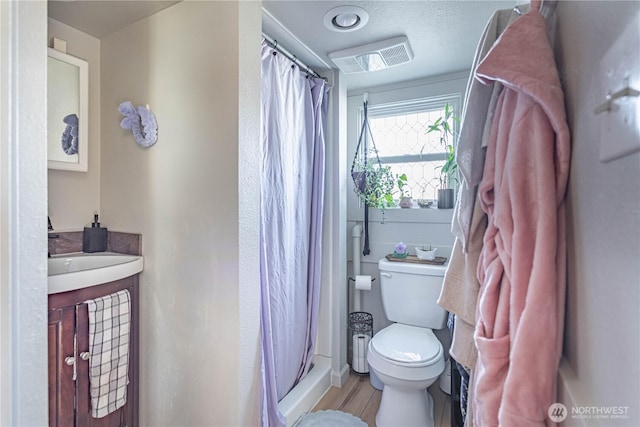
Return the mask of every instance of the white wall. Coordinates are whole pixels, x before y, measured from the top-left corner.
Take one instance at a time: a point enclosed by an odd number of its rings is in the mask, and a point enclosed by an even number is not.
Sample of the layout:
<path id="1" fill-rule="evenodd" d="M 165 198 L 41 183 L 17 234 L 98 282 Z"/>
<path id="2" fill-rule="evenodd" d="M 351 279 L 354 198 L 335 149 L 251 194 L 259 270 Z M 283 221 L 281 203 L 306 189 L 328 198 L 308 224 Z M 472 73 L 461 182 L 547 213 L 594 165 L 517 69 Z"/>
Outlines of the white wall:
<path id="1" fill-rule="evenodd" d="M 239 328 L 240 340 L 239 369 L 238 424 L 242 426 L 259 425 L 260 415 L 260 372 L 258 368 L 260 357 L 260 307 L 261 303 L 260 266 L 255 260 L 259 259 L 260 200 L 261 176 L 256 173 L 262 161 L 261 153 L 255 149 L 257 141 L 260 137 L 260 103 L 261 77 L 259 40 L 261 36 L 261 12 L 260 3 L 252 2 L 239 2 L 238 78 L 239 82 L 238 94 L 239 100 L 238 111 L 238 161 L 239 165 L 238 174 L 242 178 L 238 189 L 239 255 L 238 265 L 239 269 L 238 287 L 239 295 Z"/>
<path id="2" fill-rule="evenodd" d="M 54 228 L 58 231 L 74 231 L 79 230 L 93 219 L 94 210 L 100 211 L 100 73 L 101 66 L 100 59 L 100 40 L 65 24 L 49 18 L 48 23 L 48 40 L 54 37 L 67 41 L 67 53 L 87 61 L 89 69 L 89 111 L 88 172 L 78 172 L 54 170 L 48 170 L 48 211 Z"/>
<path id="3" fill-rule="evenodd" d="M 438 255 L 448 257 L 454 240 L 450 230 L 453 210 L 423 209 L 386 209 L 383 224 L 380 210 L 369 209 L 369 227 L 371 255 L 363 256 L 361 274 L 370 275 L 376 279 L 370 292 L 362 292 L 362 310 L 373 314 L 375 332 L 390 324 L 384 314 L 380 293 L 377 263 L 379 259 L 392 252 L 395 245 L 401 241 L 408 245 L 411 252 L 414 252 L 413 247 L 427 243 L 439 248 Z M 367 89 L 370 106 L 416 99 L 454 94 L 459 94 L 463 100 L 469 73 L 458 73 L 450 75 L 434 77 L 395 85 Z M 360 130 L 357 121 L 357 113 L 363 102 L 363 91 L 349 92 L 347 111 L 347 171 L 350 169 Z M 351 178 L 348 176 L 347 191 L 347 260 L 352 261 L 352 246 L 351 229 L 357 222 L 363 222 L 363 208 L 359 207 L 357 198 L 354 193 Z M 350 295 L 350 312 L 353 308 L 352 295 Z M 349 274 L 352 275 L 352 263 L 349 262 Z M 352 284 L 349 292 L 352 294 Z"/>
<path id="4" fill-rule="evenodd" d="M 322 75 L 328 77 L 331 86 L 328 110 L 328 124 L 325 145 L 326 154 L 325 165 L 325 194 L 323 218 L 322 265 L 322 276 L 316 348 L 316 354 L 332 358 L 332 368 L 331 385 L 341 387 L 347 377 L 348 373 L 346 347 L 346 321 L 347 317 L 346 298 L 346 284 L 345 280 L 347 260 L 346 248 L 344 244 L 346 237 L 346 153 L 346 105 L 347 95 L 344 75 L 337 71 L 325 70 L 317 70 Z"/>
<path id="5" fill-rule="evenodd" d="M 47 424 L 47 299 L 46 226 L 44 220 L 46 209 L 46 68 L 46 2 L 0 2 L 0 426 L 42 426 Z"/>
<path id="6" fill-rule="evenodd" d="M 255 229 L 260 181 L 250 174 L 258 171 L 259 157 L 247 152 L 259 131 L 259 30 L 260 2 L 182 2 L 102 39 L 102 86 L 101 203 L 104 222 L 114 229 L 142 233 L 145 269 L 141 277 L 140 425 L 256 425 L 259 406 L 257 395 L 259 310 L 257 303 L 259 277 L 255 266 L 241 274 L 238 267 L 258 259 Z M 117 107 L 125 99 L 137 104 L 149 104 L 158 119 L 159 141 L 147 150 L 136 145 L 130 131 L 120 129 Z M 253 96 L 240 102 L 240 96 L 253 92 Z"/>
<path id="7" fill-rule="evenodd" d="M 600 137 L 601 118 L 593 114 L 593 108 L 602 102 L 604 94 L 599 88 L 603 77 L 598 71 L 601 60 L 615 40 L 640 12 L 640 1 L 561 1 L 557 9 L 559 28 L 556 50 L 565 91 L 568 119 L 572 132 L 572 158 L 568 194 L 568 282 L 564 353 L 560 385 L 560 398 L 571 410 L 571 406 L 629 406 L 629 418 L 620 420 L 566 420 L 565 425 L 606 425 L 617 426 L 640 425 L 640 280 L 640 152 L 608 163 L 599 162 L 600 144 L 611 142 Z"/>

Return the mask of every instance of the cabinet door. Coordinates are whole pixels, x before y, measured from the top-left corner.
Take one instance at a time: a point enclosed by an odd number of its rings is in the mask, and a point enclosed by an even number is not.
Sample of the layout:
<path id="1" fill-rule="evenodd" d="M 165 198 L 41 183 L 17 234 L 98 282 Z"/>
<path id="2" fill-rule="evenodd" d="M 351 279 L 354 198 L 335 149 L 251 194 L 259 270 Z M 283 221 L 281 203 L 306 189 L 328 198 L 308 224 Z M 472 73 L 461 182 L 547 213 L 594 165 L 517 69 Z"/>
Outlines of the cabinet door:
<path id="1" fill-rule="evenodd" d="M 124 406 L 102 418 L 94 418 L 91 414 L 91 404 L 89 374 L 89 361 L 82 358 L 83 353 L 88 355 L 89 347 L 89 329 L 88 308 L 87 304 L 82 304 L 77 306 L 77 316 L 76 321 L 77 327 L 77 340 L 79 359 L 78 370 L 77 393 L 78 398 L 77 419 L 76 426 L 89 427 L 133 427 L 132 409 L 131 400 L 133 396 L 132 387 L 132 358 L 133 344 L 130 340 L 129 384 L 127 394 L 127 402 Z M 129 289 L 130 294 L 133 291 Z"/>
<path id="2" fill-rule="evenodd" d="M 74 425 L 75 413 L 75 400 L 74 361 L 75 310 L 72 306 L 48 311 L 48 367 L 49 399 L 49 426 L 54 427 L 66 427 Z"/>

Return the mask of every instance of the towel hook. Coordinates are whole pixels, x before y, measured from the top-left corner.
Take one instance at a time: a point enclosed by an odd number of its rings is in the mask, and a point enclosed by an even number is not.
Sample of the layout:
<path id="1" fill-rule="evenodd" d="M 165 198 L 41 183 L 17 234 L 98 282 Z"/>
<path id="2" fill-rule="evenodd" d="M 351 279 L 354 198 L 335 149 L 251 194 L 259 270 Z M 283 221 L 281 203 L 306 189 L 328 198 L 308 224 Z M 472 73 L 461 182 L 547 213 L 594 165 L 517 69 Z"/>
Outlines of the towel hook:
<path id="1" fill-rule="evenodd" d="M 634 89 L 630 87 L 627 80 L 625 80 L 625 85 L 626 87 L 616 92 L 612 93 L 609 91 L 606 96 L 606 101 L 598 106 L 594 109 L 594 114 L 600 114 L 604 112 L 608 112 L 612 111 L 614 105 L 614 101 L 621 98 L 630 97 L 640 97 L 640 91 Z"/>

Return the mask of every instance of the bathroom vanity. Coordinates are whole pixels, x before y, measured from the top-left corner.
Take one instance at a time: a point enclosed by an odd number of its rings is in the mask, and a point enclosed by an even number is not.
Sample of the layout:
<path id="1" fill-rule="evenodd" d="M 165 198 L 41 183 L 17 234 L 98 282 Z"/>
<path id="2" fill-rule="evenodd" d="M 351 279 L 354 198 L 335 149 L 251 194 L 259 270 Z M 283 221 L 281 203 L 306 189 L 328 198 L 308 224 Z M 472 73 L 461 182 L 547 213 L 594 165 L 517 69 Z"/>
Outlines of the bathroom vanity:
<path id="1" fill-rule="evenodd" d="M 49 425 L 62 427 L 71 426 L 97 426 L 130 427 L 138 424 L 138 327 L 138 274 L 108 283 L 56 294 L 50 294 L 48 298 L 49 305 L 48 318 Z M 102 418 L 92 418 L 89 386 L 89 330 L 88 307 L 85 301 L 114 293 L 125 289 L 131 294 L 131 320 L 129 358 L 129 382 L 127 392 L 127 403 L 116 411 Z M 76 378 L 74 382 L 74 371 Z"/>
<path id="2" fill-rule="evenodd" d="M 130 427 L 138 425 L 139 311 L 139 274 L 143 269 L 143 258 L 141 254 L 141 235 L 109 231 L 107 252 L 87 254 L 79 251 L 82 246 L 82 232 L 64 232 L 55 234 L 55 239 L 49 239 L 50 254 L 48 276 L 48 373 L 49 395 L 49 425 L 59 427 L 75 426 Z M 126 289 L 130 296 L 130 324 L 127 399 L 125 406 L 101 418 L 93 418 L 91 410 L 89 371 L 89 318 L 87 301 L 113 294 Z"/>

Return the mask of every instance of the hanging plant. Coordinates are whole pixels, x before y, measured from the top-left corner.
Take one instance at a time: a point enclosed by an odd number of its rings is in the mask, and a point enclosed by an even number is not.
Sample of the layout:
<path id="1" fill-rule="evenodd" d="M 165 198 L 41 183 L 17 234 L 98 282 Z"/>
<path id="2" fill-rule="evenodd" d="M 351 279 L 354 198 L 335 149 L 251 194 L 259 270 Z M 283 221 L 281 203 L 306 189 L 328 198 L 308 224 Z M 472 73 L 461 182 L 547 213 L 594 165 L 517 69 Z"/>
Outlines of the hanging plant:
<path id="1" fill-rule="evenodd" d="M 374 162 L 369 161 L 365 163 L 356 163 L 352 175 L 354 182 L 354 191 L 361 201 L 371 207 L 377 208 L 383 211 L 385 208 L 395 206 L 393 192 L 396 182 L 389 166 L 382 166 Z"/>
<path id="2" fill-rule="evenodd" d="M 401 191 L 406 181 L 406 175 L 394 178 L 389 166 L 383 166 L 379 158 L 368 121 L 368 103 L 365 99 L 363 106 L 364 117 L 351 168 L 351 174 L 354 184 L 354 191 L 364 206 L 364 240 L 363 255 L 370 255 L 368 226 L 369 218 L 369 207 L 379 208 L 382 213 L 382 222 L 384 222 L 385 208 L 395 206 L 393 191 L 396 181 Z M 370 138 L 368 141 L 367 134 Z"/>

